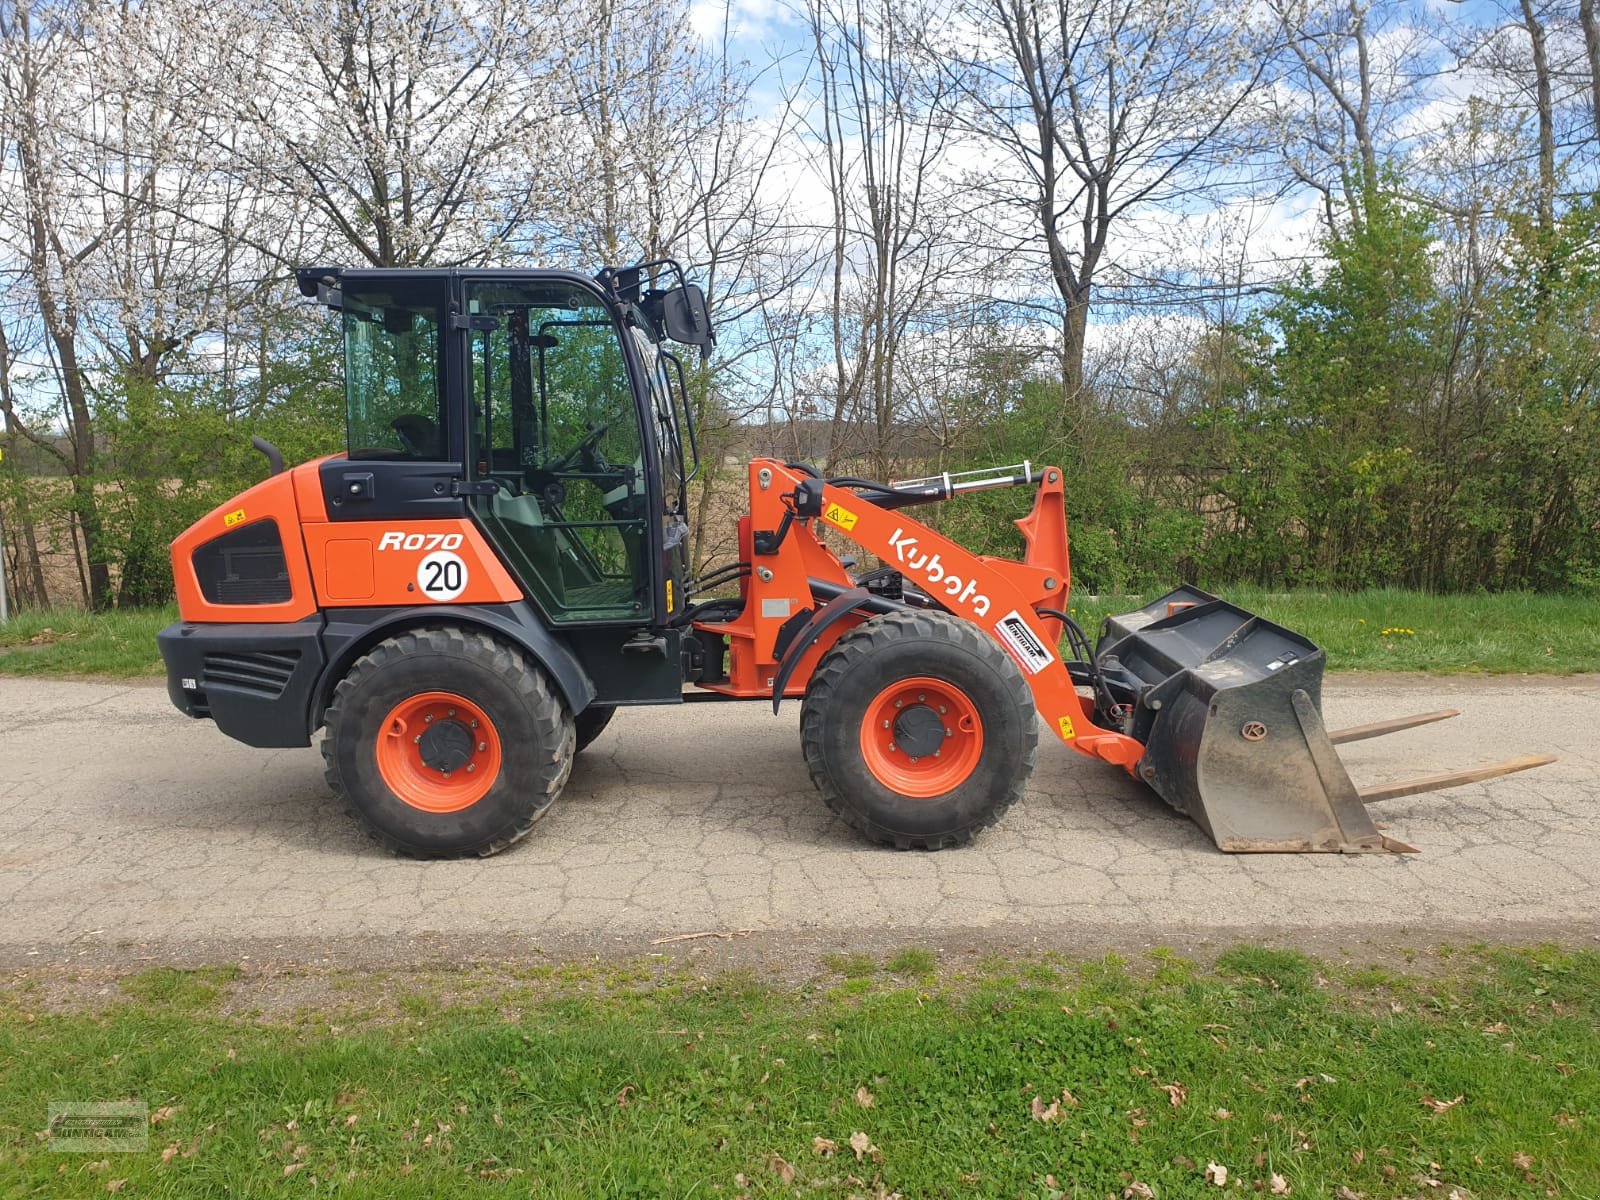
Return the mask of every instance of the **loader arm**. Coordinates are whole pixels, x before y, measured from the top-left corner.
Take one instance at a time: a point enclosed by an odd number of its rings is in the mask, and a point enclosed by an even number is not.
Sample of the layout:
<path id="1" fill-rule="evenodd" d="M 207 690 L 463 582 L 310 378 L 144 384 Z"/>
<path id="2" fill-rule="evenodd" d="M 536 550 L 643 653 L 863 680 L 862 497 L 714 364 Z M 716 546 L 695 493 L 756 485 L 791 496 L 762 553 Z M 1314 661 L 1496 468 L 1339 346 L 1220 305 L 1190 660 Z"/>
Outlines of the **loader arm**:
<path id="1" fill-rule="evenodd" d="M 1034 510 L 1019 522 L 1030 550 L 1023 563 L 976 555 L 901 511 L 886 511 L 846 488 L 824 485 L 821 521 L 895 568 L 951 612 L 973 623 L 994 639 L 1021 668 L 1040 715 L 1061 740 L 1082 753 L 1131 770 L 1143 753 L 1143 746 L 1133 738 L 1095 725 L 1057 650 L 1061 623 L 1036 612 L 1036 605 L 1064 610 L 1069 582 L 1060 470 L 1043 467 Z M 1060 518 L 1054 522 L 1047 514 L 1052 509 Z"/>
<path id="2" fill-rule="evenodd" d="M 741 523 L 741 558 L 752 566 L 744 585 L 744 613 L 735 621 L 700 626 L 710 632 L 734 636 L 732 680 L 711 689 L 747 696 L 762 688 L 773 689 L 775 698 L 804 691 L 810 668 L 839 635 L 861 619 L 841 623 L 831 610 L 813 644 L 783 624 L 810 615 L 814 596 L 855 584 L 839 559 L 817 536 L 819 529 L 831 530 L 878 557 L 950 612 L 978 627 L 1019 665 L 1038 709 L 1056 735 L 1076 750 L 1132 771 L 1144 751 L 1137 739 L 1095 725 L 1056 649 L 1061 623 L 1036 611 L 1041 607 L 1064 611 L 1070 583 L 1061 471 L 1050 466 L 1028 471 L 1038 486 L 1032 511 L 1016 522 L 1028 547 L 1023 562 L 976 555 L 898 509 L 887 508 L 850 488 L 822 481 L 800 468 L 764 458 L 750 463 L 750 516 Z"/>

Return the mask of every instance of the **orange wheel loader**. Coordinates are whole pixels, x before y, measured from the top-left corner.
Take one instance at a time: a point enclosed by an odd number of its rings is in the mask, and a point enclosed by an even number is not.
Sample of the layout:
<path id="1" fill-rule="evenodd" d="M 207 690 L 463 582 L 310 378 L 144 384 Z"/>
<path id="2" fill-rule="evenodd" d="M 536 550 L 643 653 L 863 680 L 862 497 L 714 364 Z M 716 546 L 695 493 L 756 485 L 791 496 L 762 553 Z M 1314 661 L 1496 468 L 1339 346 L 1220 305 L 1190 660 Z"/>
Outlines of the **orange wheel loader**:
<path id="1" fill-rule="evenodd" d="M 299 270 L 299 289 L 336 313 L 344 332 L 348 450 L 289 469 L 264 441 L 270 476 L 191 527 L 171 547 L 182 619 L 158 636 L 174 705 L 252 747 L 304 747 L 320 729 L 328 783 L 366 830 L 389 849 L 416 856 L 489 855 L 520 839 L 561 793 L 574 758 L 623 706 L 799 699 L 802 752 L 816 786 L 833 811 L 875 843 L 930 850 L 964 844 L 1019 799 L 1032 769 L 1039 730 L 1146 783 L 1230 851 L 1401 851 L 1369 820 L 1365 801 L 1535 766 L 1534 758 L 1359 793 L 1332 747 L 1449 714 L 1430 714 L 1329 733 L 1319 716 L 1323 653 L 1307 639 L 1190 587 L 1107 621 L 1095 648 L 1067 614 L 1070 578 L 1061 471 L 1032 464 L 895 482 L 824 476 L 804 463 L 751 461 L 736 563 L 694 578 L 688 566 L 687 489 L 698 460 L 678 344 L 709 354 L 715 338 L 703 294 L 673 261 L 582 274 L 551 270 Z M 973 554 L 906 514 L 917 506 L 999 486 L 1032 489 L 1020 562 Z M 882 565 L 858 574 L 819 535 L 859 546 Z"/>

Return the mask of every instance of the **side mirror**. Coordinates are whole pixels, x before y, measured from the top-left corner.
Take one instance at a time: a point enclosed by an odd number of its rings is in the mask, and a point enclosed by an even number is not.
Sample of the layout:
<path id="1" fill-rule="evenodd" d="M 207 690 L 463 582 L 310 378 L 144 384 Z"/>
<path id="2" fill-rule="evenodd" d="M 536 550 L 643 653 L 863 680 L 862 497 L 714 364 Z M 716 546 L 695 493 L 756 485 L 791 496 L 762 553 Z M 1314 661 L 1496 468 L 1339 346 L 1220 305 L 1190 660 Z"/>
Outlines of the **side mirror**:
<path id="1" fill-rule="evenodd" d="M 666 293 L 662 299 L 662 326 L 667 337 L 681 343 L 698 347 L 704 355 L 709 355 L 716 342 L 703 291 L 697 284 L 685 284 Z"/>

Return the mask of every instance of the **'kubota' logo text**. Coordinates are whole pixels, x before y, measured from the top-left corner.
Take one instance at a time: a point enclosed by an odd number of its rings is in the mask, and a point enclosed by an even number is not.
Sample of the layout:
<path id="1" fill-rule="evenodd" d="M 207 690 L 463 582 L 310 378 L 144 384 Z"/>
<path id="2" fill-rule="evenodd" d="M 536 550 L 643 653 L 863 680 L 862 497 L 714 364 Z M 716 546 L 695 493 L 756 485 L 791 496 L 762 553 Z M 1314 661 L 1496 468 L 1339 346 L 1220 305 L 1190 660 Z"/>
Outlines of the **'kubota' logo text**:
<path id="1" fill-rule="evenodd" d="M 922 576 L 925 582 L 958 602 L 970 604 L 976 616 L 986 617 L 991 607 L 991 598 L 979 591 L 975 580 L 964 579 L 951 572 L 943 565 L 937 552 L 930 554 L 919 552 L 917 538 L 905 536 L 904 531 L 898 527 L 889 538 L 890 545 L 894 548 L 898 562 Z"/>

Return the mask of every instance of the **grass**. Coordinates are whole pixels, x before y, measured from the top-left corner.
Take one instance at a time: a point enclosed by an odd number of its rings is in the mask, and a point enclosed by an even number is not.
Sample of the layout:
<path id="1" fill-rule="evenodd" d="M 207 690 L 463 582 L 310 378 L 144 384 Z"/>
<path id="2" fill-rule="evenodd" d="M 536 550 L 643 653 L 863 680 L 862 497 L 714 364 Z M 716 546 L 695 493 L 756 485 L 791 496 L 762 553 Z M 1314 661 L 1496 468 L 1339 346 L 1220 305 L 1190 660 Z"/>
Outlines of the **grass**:
<path id="1" fill-rule="evenodd" d="M 1306 636 L 1327 651 L 1329 670 L 1352 670 L 1565 674 L 1600 671 L 1600 599 L 1570 595 L 1529 593 L 1438 595 L 1392 589 L 1374 589 L 1351 593 L 1275 592 L 1253 587 L 1216 588 L 1217 595 Z M 1154 600 L 1153 594 L 1138 598 L 1105 596 L 1094 599 L 1079 594 L 1072 602 L 1076 618 L 1094 639 L 1105 616 Z"/>
<path id="2" fill-rule="evenodd" d="M 806 987 L 766 985 L 747 972 L 705 978 L 669 968 L 512 978 L 415 1003 L 407 982 L 379 976 L 383 1004 L 360 979 L 331 990 L 347 1007 L 272 1019 L 224 1012 L 226 994 L 249 984 L 212 971 L 191 988 L 149 971 L 105 1008 L 40 1014 L 39 990 L 15 975 L 0 1018 L 0 1195 L 233 1195 L 652 1197 L 656 1196 L 1177 1197 L 1217 1194 L 1204 1180 L 1211 1163 L 1228 1169 L 1228 1193 L 1364 1198 L 1600 1196 L 1600 954 L 1476 949 L 1430 959 L 1431 975 L 1347 970 L 1284 951 L 1240 947 L 1203 971 L 1166 951 L 1137 962 L 1015 959 L 906 986 L 890 965 L 842 993 L 831 970 Z M 50 1100 L 142 1099 L 152 1112 L 148 1151 L 100 1156 L 52 1152 L 38 1136 Z"/>
<path id="3" fill-rule="evenodd" d="M 178 619 L 175 607 L 115 611 L 101 614 L 66 609 L 16 614 L 0 628 L 0 675 L 78 675 L 123 678 L 157 677 L 164 673 L 154 639 L 160 629 Z"/>
<path id="4" fill-rule="evenodd" d="M 1600 671 L 1600 600 L 1563 595 L 1521 594 L 1438 596 L 1395 590 L 1372 590 L 1355 593 L 1276 593 L 1249 587 L 1218 588 L 1219 595 L 1310 638 L 1327 651 L 1330 670 L 1359 670 L 1563 674 Z M 94 614 L 73 610 L 20 614 L 0 628 L 0 674 L 27 675 L 77 674 L 125 678 L 161 676 L 162 669 L 153 637 L 177 616 L 173 608 Z M 1075 617 L 1094 638 L 1104 617 L 1149 601 L 1152 597 L 1078 596 L 1072 602 Z"/>

